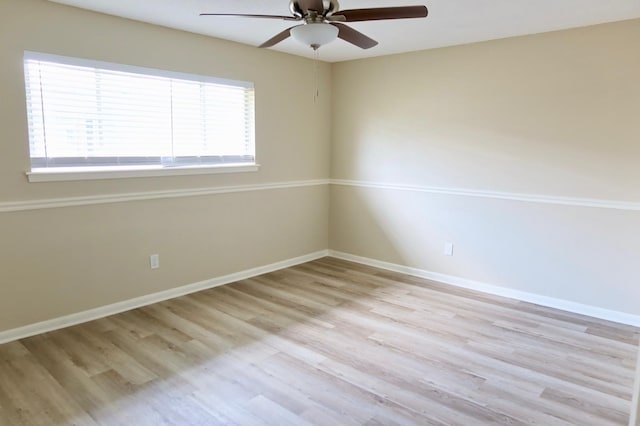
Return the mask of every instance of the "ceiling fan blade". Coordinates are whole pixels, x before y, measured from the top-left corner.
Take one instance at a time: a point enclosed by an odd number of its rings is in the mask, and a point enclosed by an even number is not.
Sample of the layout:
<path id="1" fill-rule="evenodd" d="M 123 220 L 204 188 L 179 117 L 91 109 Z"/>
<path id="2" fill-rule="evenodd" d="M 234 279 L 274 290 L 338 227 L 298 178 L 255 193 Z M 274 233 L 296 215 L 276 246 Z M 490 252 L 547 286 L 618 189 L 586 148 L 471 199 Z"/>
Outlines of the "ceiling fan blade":
<path id="1" fill-rule="evenodd" d="M 257 47 L 262 48 L 266 48 L 271 47 L 284 40 L 290 37 L 290 30 L 295 27 L 295 26 L 287 29 L 279 33 L 259 46 Z"/>
<path id="2" fill-rule="evenodd" d="M 427 7 L 422 5 L 418 6 L 393 7 L 381 8 L 355 9 L 339 11 L 333 16 L 344 16 L 347 22 L 369 21 L 376 20 L 404 19 L 409 18 L 422 18 L 427 17 L 428 13 Z"/>
<path id="3" fill-rule="evenodd" d="M 363 49 L 368 49 L 375 46 L 379 43 L 358 31 L 353 29 L 346 25 L 338 23 L 329 23 L 339 29 L 338 37 Z"/>
<path id="4" fill-rule="evenodd" d="M 310 10 L 316 11 L 321 16 L 324 12 L 324 7 L 323 0 L 296 0 L 303 15 Z"/>
<path id="5" fill-rule="evenodd" d="M 295 17 L 290 16 L 270 15 L 243 14 L 218 13 L 201 13 L 200 16 L 211 16 L 234 17 L 257 18 L 277 19 L 282 20 L 297 21 L 303 19 Z"/>

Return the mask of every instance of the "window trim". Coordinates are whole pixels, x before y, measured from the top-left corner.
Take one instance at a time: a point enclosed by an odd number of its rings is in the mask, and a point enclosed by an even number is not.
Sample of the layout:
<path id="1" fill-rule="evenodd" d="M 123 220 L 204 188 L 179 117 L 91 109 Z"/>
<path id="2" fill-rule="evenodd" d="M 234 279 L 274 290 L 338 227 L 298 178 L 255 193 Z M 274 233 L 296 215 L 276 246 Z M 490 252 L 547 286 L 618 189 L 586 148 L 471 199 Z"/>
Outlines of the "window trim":
<path id="1" fill-rule="evenodd" d="M 253 162 L 231 163 L 219 163 L 175 165 L 145 165 L 117 166 L 113 165 L 103 166 L 51 167 L 33 167 L 32 159 L 29 154 L 30 170 L 25 173 L 29 182 L 39 182 L 89 180 L 167 176 L 193 175 L 208 174 L 255 172 L 260 168 L 258 163 L 254 135 L 253 146 L 254 153 Z M 255 84 L 250 82 L 175 71 L 81 58 L 25 50 L 23 60 L 37 60 L 61 63 L 74 66 L 93 67 L 111 71 L 125 72 L 215 84 L 227 85 L 255 90 Z M 253 106 L 255 118 L 255 102 Z"/>
<path id="2" fill-rule="evenodd" d="M 54 168 L 50 170 L 39 169 L 35 171 L 30 171 L 25 173 L 29 182 L 44 182 L 67 181 L 94 180 L 129 178 L 196 175 L 211 174 L 258 172 L 260 165 L 255 163 L 253 164 L 227 164 L 219 165 L 171 167 L 153 166 L 133 166 L 129 168 L 119 167 L 84 167 Z"/>

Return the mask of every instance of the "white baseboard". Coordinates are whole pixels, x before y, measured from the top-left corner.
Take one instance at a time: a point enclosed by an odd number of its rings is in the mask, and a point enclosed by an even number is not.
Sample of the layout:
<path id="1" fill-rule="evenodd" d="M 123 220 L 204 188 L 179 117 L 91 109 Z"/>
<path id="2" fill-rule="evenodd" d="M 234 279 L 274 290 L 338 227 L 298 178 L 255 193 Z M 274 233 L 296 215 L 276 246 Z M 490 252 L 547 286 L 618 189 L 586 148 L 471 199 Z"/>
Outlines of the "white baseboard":
<path id="1" fill-rule="evenodd" d="M 494 285 L 450 275 L 438 273 L 420 269 L 359 256 L 333 250 L 329 250 L 329 256 L 370 266 L 427 279 L 459 287 L 536 304 L 614 322 L 640 327 L 640 315 L 636 315 L 602 308 L 535 294 Z"/>
<path id="2" fill-rule="evenodd" d="M 611 310 L 511 289 L 455 276 L 438 273 L 331 250 L 323 250 L 313 253 L 199 282 L 80 312 L 0 332 L 0 344 L 9 342 L 90 321 L 181 296 L 227 284 L 329 256 L 396 272 L 402 273 L 464 288 L 523 301 L 619 323 L 640 327 L 640 316 Z"/>
<path id="3" fill-rule="evenodd" d="M 290 259 L 195 283 L 131 299 L 77 313 L 40 322 L 17 328 L 0 332 L 0 344 L 67 327 L 90 321 L 166 300 L 246 279 L 328 256 L 328 249 Z"/>

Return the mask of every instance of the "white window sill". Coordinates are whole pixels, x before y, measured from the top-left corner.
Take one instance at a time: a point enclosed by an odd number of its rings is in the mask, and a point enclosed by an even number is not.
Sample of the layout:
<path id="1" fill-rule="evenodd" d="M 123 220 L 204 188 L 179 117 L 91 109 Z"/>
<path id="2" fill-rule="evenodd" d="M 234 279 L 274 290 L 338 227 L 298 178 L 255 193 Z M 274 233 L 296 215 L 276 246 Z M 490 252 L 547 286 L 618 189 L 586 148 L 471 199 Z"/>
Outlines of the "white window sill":
<path id="1" fill-rule="evenodd" d="M 150 166 L 120 167 L 88 167 L 45 169 L 37 169 L 26 173 L 28 178 L 29 182 L 76 181 L 83 180 L 93 180 L 146 177 L 171 176 L 192 175 L 211 174 L 254 172 L 259 170 L 259 164 L 231 164 L 229 165 L 203 166 L 167 167 Z"/>

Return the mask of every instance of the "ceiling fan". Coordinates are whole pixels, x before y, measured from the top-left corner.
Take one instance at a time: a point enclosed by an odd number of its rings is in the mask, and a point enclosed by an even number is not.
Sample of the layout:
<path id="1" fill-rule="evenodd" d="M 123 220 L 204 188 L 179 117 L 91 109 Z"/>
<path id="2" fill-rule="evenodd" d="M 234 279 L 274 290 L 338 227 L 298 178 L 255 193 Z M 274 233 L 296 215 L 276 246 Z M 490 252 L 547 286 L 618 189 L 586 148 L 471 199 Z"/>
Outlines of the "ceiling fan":
<path id="1" fill-rule="evenodd" d="M 341 22 L 354 22 L 414 18 L 424 18 L 429 14 L 425 5 L 413 6 L 389 7 L 343 10 L 339 10 L 338 0 L 291 0 L 289 6 L 292 16 L 244 14 L 218 13 L 201 13 L 200 16 L 223 16 L 257 18 L 276 19 L 291 21 L 303 21 L 302 25 L 295 25 L 279 33 L 259 46 L 261 48 L 271 47 L 291 36 L 316 50 L 322 45 L 339 38 L 363 49 L 367 49 L 376 46 L 378 42 Z"/>

